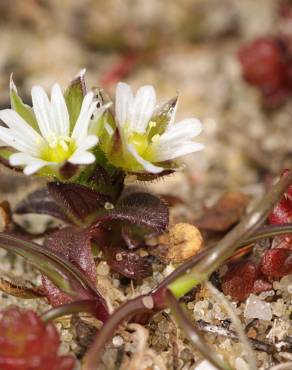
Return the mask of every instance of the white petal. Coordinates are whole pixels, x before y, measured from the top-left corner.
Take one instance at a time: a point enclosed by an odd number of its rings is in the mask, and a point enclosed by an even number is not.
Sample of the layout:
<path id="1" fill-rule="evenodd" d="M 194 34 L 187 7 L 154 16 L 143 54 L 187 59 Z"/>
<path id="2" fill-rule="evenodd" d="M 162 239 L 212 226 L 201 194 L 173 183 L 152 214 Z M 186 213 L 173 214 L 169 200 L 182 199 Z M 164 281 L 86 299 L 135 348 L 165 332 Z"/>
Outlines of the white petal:
<path id="1" fill-rule="evenodd" d="M 30 175 L 36 172 L 41 168 L 47 165 L 51 165 L 53 163 L 45 161 L 37 158 L 35 158 L 25 153 L 15 153 L 10 156 L 9 161 L 12 166 L 20 166 L 25 165 L 24 172 L 26 175 Z"/>
<path id="2" fill-rule="evenodd" d="M 131 88 L 128 84 L 121 82 L 119 82 L 116 89 L 116 98 L 115 105 L 116 121 L 120 128 L 129 120 L 129 112 L 133 103 L 133 94 Z"/>
<path id="3" fill-rule="evenodd" d="M 98 130 L 99 126 L 98 128 L 100 122 L 99 121 L 101 117 L 105 112 L 112 104 L 113 103 L 108 103 L 98 108 L 97 108 L 94 114 L 94 117 L 90 123 L 88 131 L 88 134 L 95 134 Z"/>
<path id="4" fill-rule="evenodd" d="M 76 152 L 83 151 L 85 151 L 95 146 L 98 142 L 98 137 L 94 135 L 89 135 L 82 141 L 81 141 L 76 150 Z"/>
<path id="5" fill-rule="evenodd" d="M 34 163 L 37 159 L 30 155 L 29 154 L 20 152 L 21 153 L 16 153 L 12 154 L 9 158 L 9 161 L 12 166 L 25 165 L 29 164 Z"/>
<path id="6" fill-rule="evenodd" d="M 149 85 L 145 85 L 147 86 L 143 86 L 138 90 L 134 100 L 134 102 L 130 112 L 130 125 L 132 130 L 140 133 L 144 133 L 151 118 L 155 109 L 156 99 L 155 91 L 153 87 Z"/>
<path id="7" fill-rule="evenodd" d="M 24 174 L 28 176 L 33 174 L 37 172 L 43 167 L 48 166 L 46 165 L 50 164 L 44 161 L 38 161 L 24 167 L 24 171 L 23 169 Z"/>
<path id="8" fill-rule="evenodd" d="M 200 134 L 202 130 L 202 125 L 201 123 L 198 119 L 192 118 L 188 119 L 185 119 L 167 128 L 167 130 L 161 135 L 159 139 L 161 143 L 166 142 L 170 143 L 171 142 L 176 142 L 181 141 L 188 140 Z"/>
<path id="9" fill-rule="evenodd" d="M 38 86 L 34 86 L 31 92 L 34 112 L 41 132 L 45 139 L 49 139 L 50 136 L 53 129 L 52 117 L 51 108 L 50 102 L 47 95 L 42 87 Z"/>
<path id="10" fill-rule="evenodd" d="M 77 141 L 82 140 L 87 136 L 89 123 L 92 115 L 93 114 L 95 109 L 96 109 L 96 104 L 93 100 L 94 96 L 93 92 L 88 92 L 85 96 L 83 100 L 79 116 L 73 130 L 71 137 Z"/>
<path id="11" fill-rule="evenodd" d="M 0 139 L 0 147 L 4 147 L 7 146 L 7 143 L 6 143 Z"/>
<path id="12" fill-rule="evenodd" d="M 29 145 L 30 145 L 34 146 L 37 142 L 41 142 L 42 141 L 42 137 L 23 119 L 17 112 L 11 109 L 5 109 L 0 111 L 0 119 L 10 128 L 21 135 L 22 139 L 23 140 Z"/>
<path id="13" fill-rule="evenodd" d="M 153 165 L 150 161 L 145 160 L 139 155 L 133 145 L 127 144 L 127 148 L 128 150 L 133 156 L 137 161 L 139 163 L 145 168 L 145 170 L 151 173 L 158 173 L 164 170 L 162 169 L 164 168 Z"/>
<path id="14" fill-rule="evenodd" d="M 77 152 L 75 152 L 68 160 L 68 162 L 75 164 L 81 164 L 79 165 L 86 164 L 90 164 L 94 162 L 95 161 L 95 157 L 92 153 L 84 151 L 79 153 Z"/>
<path id="15" fill-rule="evenodd" d="M 160 146 L 158 142 L 157 144 L 153 144 L 152 147 L 155 152 L 155 160 L 159 162 L 162 162 L 168 160 L 174 159 L 184 155 L 204 149 L 204 145 L 200 143 L 192 142 L 185 142 L 175 146 L 164 146 L 166 145 Z"/>
<path id="16" fill-rule="evenodd" d="M 37 149 L 36 145 L 34 146 L 31 145 L 25 140 L 23 138 L 19 133 L 10 129 L 4 127 L 0 127 L 0 139 L 4 142 L 9 146 L 14 148 L 20 151 L 26 152 L 32 154 L 37 155 Z"/>
<path id="17" fill-rule="evenodd" d="M 51 108 L 53 124 L 54 128 L 54 132 L 57 136 L 61 135 L 62 136 L 69 136 L 69 115 L 64 96 L 60 87 L 58 84 L 54 84 L 52 88 L 51 97 Z"/>

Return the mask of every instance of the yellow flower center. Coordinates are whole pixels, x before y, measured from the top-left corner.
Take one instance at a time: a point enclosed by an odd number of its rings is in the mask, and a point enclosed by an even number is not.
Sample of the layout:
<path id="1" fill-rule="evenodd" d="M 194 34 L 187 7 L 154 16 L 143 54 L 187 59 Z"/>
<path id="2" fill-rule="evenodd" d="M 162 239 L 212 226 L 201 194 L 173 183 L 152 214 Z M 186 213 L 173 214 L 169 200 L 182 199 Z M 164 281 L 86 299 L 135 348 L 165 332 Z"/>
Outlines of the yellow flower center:
<path id="1" fill-rule="evenodd" d="M 134 132 L 133 132 L 128 139 L 130 144 L 132 144 L 135 148 L 139 155 L 141 155 L 144 153 L 148 146 L 148 140 L 146 135 L 145 134 L 141 134 Z"/>
<path id="2" fill-rule="evenodd" d="M 46 146 L 41 149 L 41 157 L 42 159 L 50 162 L 61 163 L 65 161 L 69 158 L 70 158 L 73 153 L 76 149 L 76 144 L 74 140 L 73 140 L 69 137 L 57 137 L 54 135 L 48 139 Z"/>

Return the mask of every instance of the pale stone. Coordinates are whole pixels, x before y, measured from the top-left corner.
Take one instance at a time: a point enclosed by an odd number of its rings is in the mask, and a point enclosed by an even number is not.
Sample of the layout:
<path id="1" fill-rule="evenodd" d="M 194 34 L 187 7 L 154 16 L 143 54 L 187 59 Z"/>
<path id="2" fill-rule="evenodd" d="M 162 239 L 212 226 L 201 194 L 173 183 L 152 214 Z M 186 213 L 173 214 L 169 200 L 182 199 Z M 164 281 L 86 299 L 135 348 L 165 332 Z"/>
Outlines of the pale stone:
<path id="1" fill-rule="evenodd" d="M 253 319 L 255 318 L 268 321 L 272 319 L 272 313 L 270 304 L 266 302 L 261 300 L 255 295 L 251 294 L 247 300 L 246 305 L 244 312 L 244 317 L 247 319 Z"/>

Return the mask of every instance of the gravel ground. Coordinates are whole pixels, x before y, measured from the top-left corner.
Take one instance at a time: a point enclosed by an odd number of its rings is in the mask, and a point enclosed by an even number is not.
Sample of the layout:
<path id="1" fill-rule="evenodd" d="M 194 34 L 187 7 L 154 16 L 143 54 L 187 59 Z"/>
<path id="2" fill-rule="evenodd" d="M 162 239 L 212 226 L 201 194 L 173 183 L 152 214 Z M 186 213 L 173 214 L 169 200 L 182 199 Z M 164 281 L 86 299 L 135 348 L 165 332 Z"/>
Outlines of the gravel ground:
<path id="1" fill-rule="evenodd" d="M 292 162 L 290 142 L 287 138 L 292 136 L 292 108 L 290 102 L 273 113 L 263 110 L 259 93 L 243 81 L 236 55 L 240 43 L 258 35 L 274 33 L 277 28 L 277 7 L 280 1 L 264 0 L 221 0 L 185 0 L 181 2 L 160 0 L 131 2 L 110 0 L 106 2 L 86 0 L 80 4 L 78 0 L 58 2 L 54 0 L 46 2 L 29 0 L 25 4 L 20 0 L 13 2 L 2 0 L 0 6 L 2 14 L 0 48 L 0 105 L 7 106 L 9 72 L 13 71 L 15 79 L 24 95 L 28 97 L 31 84 L 40 83 L 47 87 L 57 80 L 65 84 L 82 67 L 88 67 L 88 85 L 99 85 L 133 50 L 138 51 L 139 59 L 122 79 L 136 87 L 149 82 L 156 87 L 160 99 L 165 100 L 180 92 L 180 103 L 178 118 L 193 116 L 200 118 L 205 126 L 202 141 L 207 147 L 203 152 L 187 157 L 185 170 L 146 187 L 158 194 L 176 195 L 179 186 L 179 196 L 185 201 L 185 205 L 176 205 L 171 211 L 171 223 L 191 221 L 200 215 L 205 206 L 211 206 L 224 191 L 239 190 L 255 198 L 262 194 L 269 179 Z M 103 355 L 104 369 L 134 369 L 140 358 L 139 369 L 206 369 L 200 358 L 176 326 L 170 314 L 167 310 L 155 316 L 147 326 L 123 326 L 116 334 Z M 292 275 L 274 282 L 272 290 L 250 297 L 243 303 L 231 302 L 249 337 L 255 341 L 258 369 L 267 369 L 276 364 L 292 360 L 291 351 L 292 336 L 291 315 Z M 243 358 L 242 346 L 234 339 L 233 328 L 225 308 L 203 287 L 185 302 L 191 316 L 202 325 L 205 339 L 216 352 L 228 359 L 235 370 L 249 369 Z M 153 276 L 138 283 L 122 279 L 111 271 L 102 258 L 97 266 L 98 278 L 97 284 L 113 308 L 141 293 L 146 293 L 175 268 L 172 264 L 165 264 L 155 259 Z M 73 352 L 80 357 L 86 346 L 86 341 L 100 324 L 89 317 L 83 316 L 72 324 L 70 317 L 57 320 L 57 326 L 61 333 L 62 352 Z M 1 168 L 0 195 L 2 200 L 9 200 L 13 206 L 31 190 L 43 184 L 42 180 L 25 179 Z M 11 276 L 40 284 L 40 277 L 23 261 L 0 250 L 0 276 Z M 43 312 L 49 307 L 44 299 L 19 299 L 0 292 L 0 308 L 14 305 Z M 40 232 L 52 221 L 48 218 L 17 218 L 24 227 Z M 108 90 L 113 94 L 115 83 L 114 79 L 106 83 Z M 277 344 L 278 351 L 272 354 L 268 345 Z"/>

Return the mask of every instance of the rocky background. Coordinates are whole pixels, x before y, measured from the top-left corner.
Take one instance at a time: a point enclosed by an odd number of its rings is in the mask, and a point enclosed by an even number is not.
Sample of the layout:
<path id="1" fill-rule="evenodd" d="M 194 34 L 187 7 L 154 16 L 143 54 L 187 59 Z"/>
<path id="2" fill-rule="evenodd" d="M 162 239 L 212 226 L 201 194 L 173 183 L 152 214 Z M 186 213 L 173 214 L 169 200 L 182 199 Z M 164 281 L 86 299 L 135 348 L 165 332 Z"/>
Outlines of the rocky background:
<path id="1" fill-rule="evenodd" d="M 178 118 L 194 116 L 202 120 L 205 130 L 200 140 L 206 144 L 205 151 L 186 157 L 186 170 L 148 187 L 159 194 L 178 195 L 186 204 L 172 211 L 172 222 L 191 221 L 200 215 L 205 206 L 212 206 L 224 191 L 240 191 L 253 197 L 260 195 L 273 177 L 292 162 L 291 138 L 292 134 L 292 104 L 288 101 L 278 109 L 268 110 L 263 107 L 261 93 L 243 80 L 237 54 L 241 44 L 262 35 L 273 35 L 283 26 L 279 13 L 283 2 L 275 0 L 186 0 L 175 1 L 163 0 L 62 0 L 0 0 L 0 107 L 9 106 L 9 77 L 12 72 L 19 90 L 29 103 L 31 85 L 40 84 L 48 89 L 57 81 L 65 86 L 80 69 L 86 67 L 88 86 L 103 86 L 113 97 L 116 82 L 120 80 L 128 82 L 135 88 L 143 84 L 153 84 L 161 101 L 180 93 Z M 177 330 L 170 316 L 166 313 L 156 316 L 147 328 L 140 327 L 130 332 L 123 329 L 114 339 L 104 357 L 105 369 L 135 369 L 129 365 L 137 340 L 142 346 L 146 360 L 143 369 L 196 369 L 199 358 Z M 292 285 L 291 277 L 285 277 L 268 292 L 258 296 L 251 295 L 248 301 L 235 306 L 250 336 L 259 340 L 282 340 L 292 335 L 290 322 Z M 146 292 L 171 270 L 173 266 L 154 266 L 154 275 L 140 284 L 123 285 L 116 276 L 111 276 L 107 265 L 102 260 L 98 266 L 99 284 L 103 285 L 114 305 L 118 304 L 138 293 Z M 216 325 L 227 318 L 226 313 L 203 289 L 194 300 L 188 300 L 187 307 L 194 318 Z M 0 197 L 11 201 L 12 205 L 42 181 L 25 178 L 1 168 Z M 248 369 L 241 357 L 241 346 L 228 337 L 206 336 L 208 340 L 217 352 L 227 355 L 236 370 Z M 59 323 L 65 352 L 69 350 L 81 354 L 84 344 L 67 319 Z M 19 259 L 13 261 L 4 254 L 0 264 L 0 270 L 39 281 Z M 291 352 L 275 356 L 265 351 L 258 351 L 258 369 L 265 369 L 274 364 L 291 358 Z M 18 300 L 2 294 L 0 298 L 0 308 L 12 303 L 44 311 L 45 302 Z M 32 221 L 33 227 L 42 230 L 43 222 Z M 80 325 L 84 338 L 90 334 Z M 19 220 L 28 227 L 30 220 Z"/>

